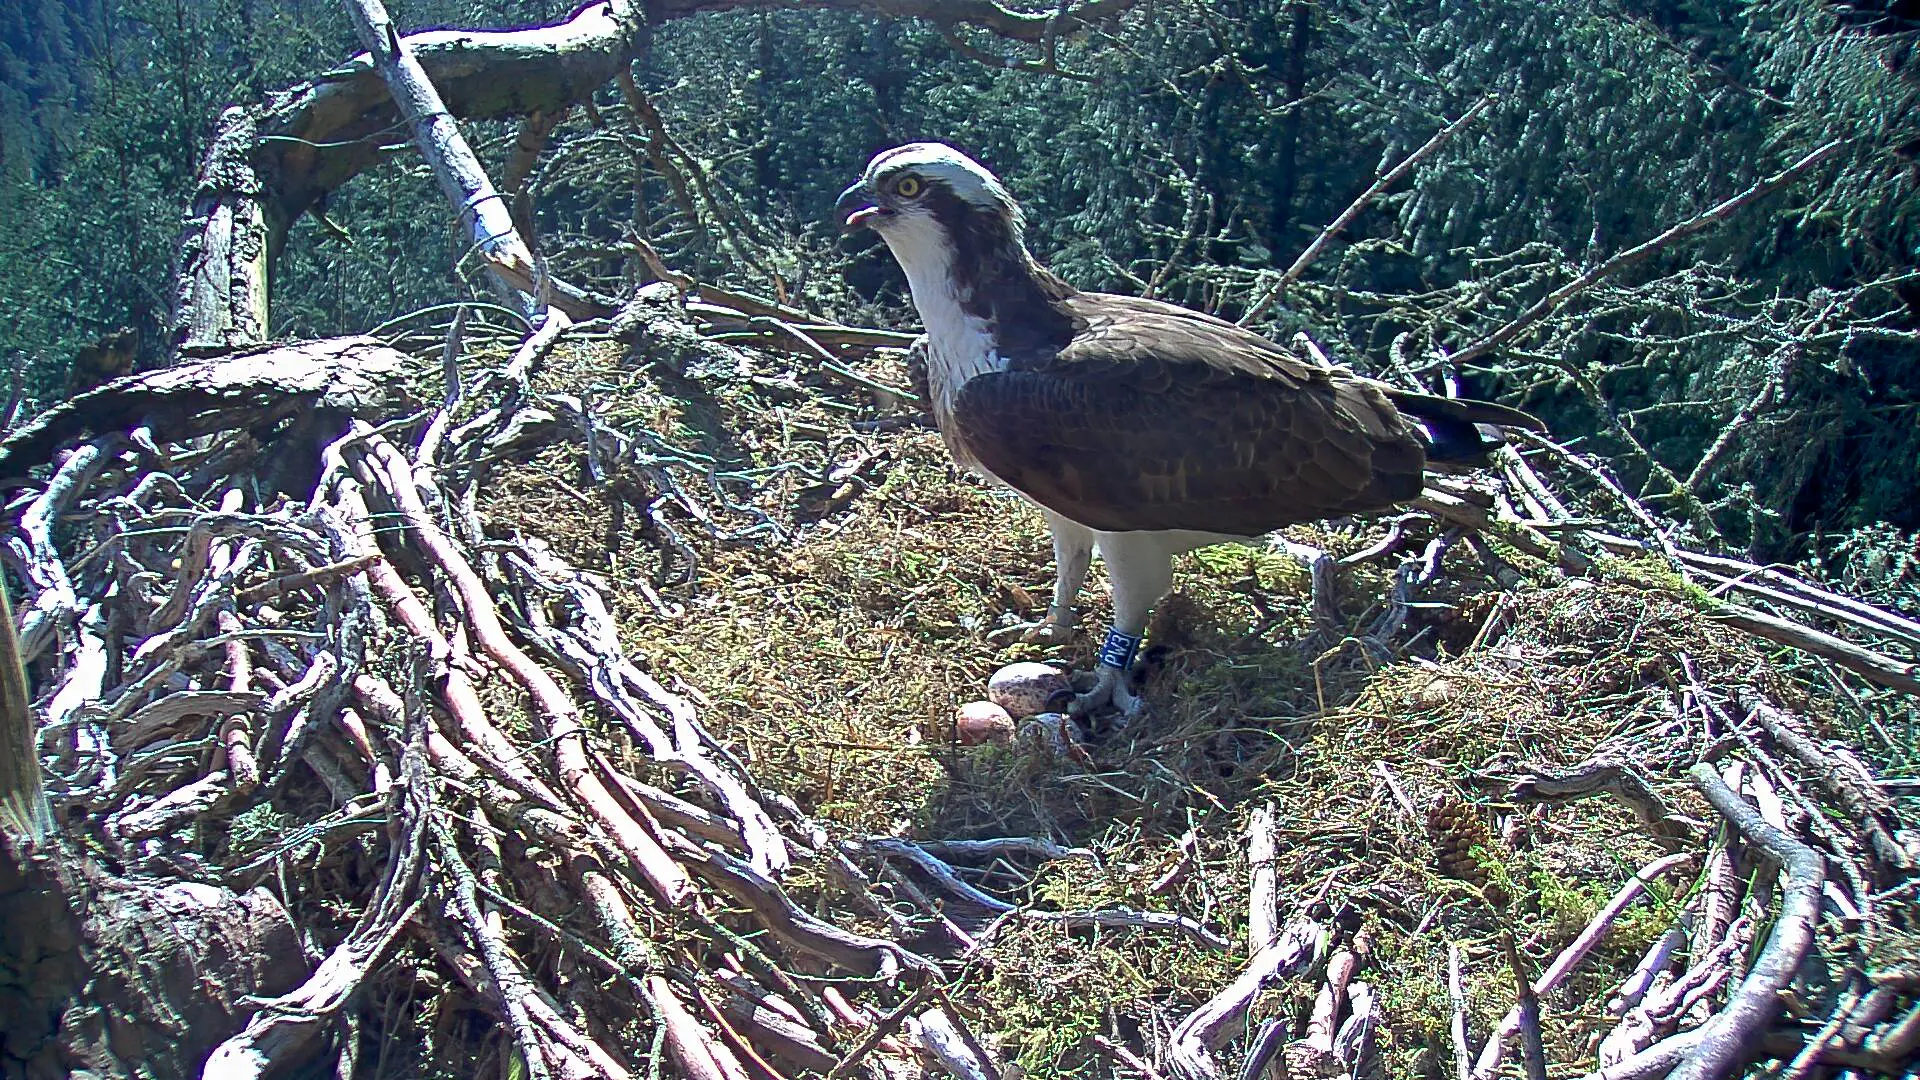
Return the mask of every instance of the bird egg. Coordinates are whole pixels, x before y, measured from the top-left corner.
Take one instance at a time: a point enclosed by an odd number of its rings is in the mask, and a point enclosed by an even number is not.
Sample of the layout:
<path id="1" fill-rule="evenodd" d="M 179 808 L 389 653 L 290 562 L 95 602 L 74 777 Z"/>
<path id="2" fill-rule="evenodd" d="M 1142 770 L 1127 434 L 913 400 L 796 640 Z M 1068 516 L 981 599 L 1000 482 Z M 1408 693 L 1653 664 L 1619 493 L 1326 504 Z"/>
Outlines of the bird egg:
<path id="1" fill-rule="evenodd" d="M 954 715 L 955 740 L 962 745 L 978 745 L 989 742 L 1005 742 L 1010 740 L 1014 732 L 1014 721 L 1005 708 L 990 701 L 974 701 L 959 706 Z"/>
<path id="2" fill-rule="evenodd" d="M 1062 710 L 1073 698 L 1073 689 L 1066 676 L 1053 666 L 1035 662 L 1019 662 L 1002 667 L 990 677 L 987 691 L 989 699 L 1015 717 L 1025 717 L 1044 712 Z"/>

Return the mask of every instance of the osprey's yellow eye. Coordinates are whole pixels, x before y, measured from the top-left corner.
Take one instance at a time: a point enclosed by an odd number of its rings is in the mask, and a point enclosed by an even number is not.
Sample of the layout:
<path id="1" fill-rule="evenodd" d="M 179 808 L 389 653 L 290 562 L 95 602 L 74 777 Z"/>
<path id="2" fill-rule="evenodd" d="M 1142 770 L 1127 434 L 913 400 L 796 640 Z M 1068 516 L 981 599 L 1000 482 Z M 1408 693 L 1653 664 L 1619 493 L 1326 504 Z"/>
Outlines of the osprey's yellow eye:
<path id="1" fill-rule="evenodd" d="M 908 174 L 898 179 L 894 185 L 894 192 L 898 197 L 910 199 L 917 197 L 923 189 L 923 183 L 916 175 Z"/>

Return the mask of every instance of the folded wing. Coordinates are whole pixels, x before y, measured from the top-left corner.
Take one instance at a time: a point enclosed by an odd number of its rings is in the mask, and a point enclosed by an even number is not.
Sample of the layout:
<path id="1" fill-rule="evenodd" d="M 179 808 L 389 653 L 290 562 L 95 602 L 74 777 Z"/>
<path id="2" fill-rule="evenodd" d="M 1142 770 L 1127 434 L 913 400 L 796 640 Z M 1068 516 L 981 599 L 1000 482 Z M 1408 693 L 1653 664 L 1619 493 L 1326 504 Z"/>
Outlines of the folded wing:
<path id="1" fill-rule="evenodd" d="M 1189 530 L 1256 536 L 1285 525 L 1387 506 L 1419 493 L 1425 461 L 1420 435 L 1375 383 L 1310 363 L 1257 335 L 1165 304 L 1143 309 L 1097 303 L 1109 297 L 1076 296 L 1086 328 L 1055 356 L 1015 360 L 1009 370 L 975 377 L 957 395 L 952 422 L 970 454 L 992 474 L 1056 512 L 1100 531 Z"/>

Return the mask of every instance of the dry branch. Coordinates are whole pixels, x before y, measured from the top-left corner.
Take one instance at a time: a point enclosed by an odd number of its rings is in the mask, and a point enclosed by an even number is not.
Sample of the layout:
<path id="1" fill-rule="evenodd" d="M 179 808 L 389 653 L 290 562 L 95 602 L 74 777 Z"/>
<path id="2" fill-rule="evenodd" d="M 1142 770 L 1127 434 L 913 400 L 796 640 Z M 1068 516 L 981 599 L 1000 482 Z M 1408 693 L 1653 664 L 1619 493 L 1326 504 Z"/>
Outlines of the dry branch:
<path id="1" fill-rule="evenodd" d="M 535 292 L 536 263 L 525 239 L 520 236 L 509 208 L 481 167 L 418 58 L 389 19 L 382 0 L 346 0 L 356 31 L 411 131 L 418 148 L 459 217 L 470 243 L 507 288 L 530 294 Z"/>
<path id="2" fill-rule="evenodd" d="M 1820 911 L 1822 886 L 1826 879 L 1825 862 L 1818 853 L 1768 823 L 1724 782 L 1712 765 L 1703 762 L 1690 769 L 1690 774 L 1711 805 L 1749 841 L 1760 847 L 1779 863 L 1786 878 L 1780 910 L 1765 947 L 1725 1008 L 1699 1030 L 1698 1042 L 1690 1049 L 1685 1061 L 1670 1074 L 1678 1080 L 1711 1080 L 1731 1074 L 1768 1021 L 1780 1010 L 1778 994 L 1792 979 L 1812 942 Z"/>
<path id="3" fill-rule="evenodd" d="M 1795 720 L 1750 689 L 1742 689 L 1736 697 L 1750 719 L 1756 722 L 1775 743 L 1813 770 L 1815 780 L 1826 788 L 1865 836 L 1872 851 L 1895 870 L 1913 870 L 1915 857 L 1895 836 L 1889 823 L 1896 821 L 1890 801 L 1871 785 L 1870 781 L 1851 772 L 1797 726 Z"/>
<path id="4" fill-rule="evenodd" d="M 1796 648 L 1832 661 L 1878 685 L 1920 696 L 1920 662 L 1904 661 L 1809 627 L 1741 605 L 1725 604 L 1713 610 L 1709 616 L 1726 624 L 1778 643 Z"/>
<path id="5" fill-rule="evenodd" d="M 1680 852 L 1664 856 L 1638 870 L 1530 985 L 1535 998 L 1546 996 L 1561 986 L 1630 904 L 1653 882 L 1664 875 L 1692 864 L 1697 859 L 1693 852 Z M 1497 1074 L 1505 1053 L 1506 1043 L 1521 1032 L 1524 1006 L 1517 1006 L 1506 1014 L 1490 1036 L 1475 1064 L 1473 1075 L 1478 1080 L 1487 1080 Z"/>
<path id="6" fill-rule="evenodd" d="M 99 434 L 143 427 L 165 432 L 168 440 L 183 440 L 220 431 L 262 428 L 315 413 L 382 418 L 403 411 L 409 404 L 401 379 L 408 358 L 374 339 L 349 337 L 295 343 L 126 377 L 49 409 L 0 442 L 0 484 L 17 486 L 27 470 L 47 462 L 58 445 Z"/>
<path id="7" fill-rule="evenodd" d="M 1249 895 L 1248 951 L 1256 956 L 1276 943 L 1280 935 L 1277 867 L 1275 863 L 1276 849 L 1276 823 L 1272 803 L 1265 803 L 1250 814 L 1247 829 L 1247 859 L 1251 872 Z"/>
<path id="8" fill-rule="evenodd" d="M 1321 925 L 1306 918 L 1290 923 L 1277 942 L 1255 955 L 1237 978 L 1179 1023 L 1170 1037 L 1165 1061 L 1173 1073 L 1184 1080 L 1214 1080 L 1221 1075 L 1211 1051 L 1239 1028 L 1250 1005 L 1261 990 L 1276 980 L 1295 975 L 1316 963 L 1325 945 L 1325 932 Z"/>
<path id="9" fill-rule="evenodd" d="M 1468 1010 L 1462 975 L 1461 950 L 1457 943 L 1449 941 L 1447 961 L 1448 996 L 1450 1007 L 1450 1032 L 1453 1050 L 1454 1073 L 1456 1080 L 1470 1080 L 1473 1059 Z"/>
<path id="10" fill-rule="evenodd" d="M 999 1080 L 1000 1074 L 949 1008 L 943 1005 L 925 1011 L 909 1025 L 919 1036 L 920 1043 L 944 1069 L 958 1080 Z"/>
<path id="11" fill-rule="evenodd" d="M 624 74 L 648 38 L 646 26 L 710 12 L 784 7 L 784 0 L 670 0 L 648 5 L 629 0 L 584 5 L 562 22 L 508 31 L 448 29 L 399 35 L 383 20 L 365 20 L 372 50 L 321 76 L 278 92 L 262 106 L 226 110 L 203 159 L 179 248 L 174 339 L 187 356 L 255 345 L 270 336 L 267 261 L 285 245 L 288 230 L 327 195 L 381 160 L 403 120 L 374 60 L 405 54 L 416 59 L 419 82 L 432 85 L 442 104 L 413 114 L 433 125 L 451 126 L 456 118 L 470 120 L 558 116 L 575 106 L 591 106 L 593 93 Z M 1041 45 L 1077 28 L 1097 25 L 1129 10 L 1138 0 L 1094 0 L 1041 13 L 1016 12 L 988 0 L 827 0 L 821 5 L 891 17 L 919 18 L 941 26 L 972 25 L 1002 38 Z M 532 259 L 495 261 L 528 294 L 544 280 L 551 305 L 578 321 L 613 314 L 613 302 L 536 271 Z M 471 204 L 456 199 L 461 216 L 506 214 L 506 207 Z M 488 247 L 502 231 L 491 229 L 476 238 Z"/>
<path id="12" fill-rule="evenodd" d="M 1424 144 L 1378 178 L 1329 224 L 1314 239 L 1260 299 L 1253 303 L 1239 321 L 1239 325 L 1247 325 L 1263 316 L 1345 228 L 1382 194 L 1443 146 L 1498 99 L 1490 95 L 1480 99 L 1467 112 L 1438 131 Z"/>
<path id="13" fill-rule="evenodd" d="M 1227 940 L 1190 917 L 1174 913 L 1140 911 L 1124 908 L 1106 908 L 1097 910 L 1060 912 L 1052 911 L 1022 910 L 1018 914 L 1023 921 L 1054 924 L 1072 928 L 1082 927 L 1125 928 L 1176 931 L 1209 951 L 1226 952 L 1231 946 Z"/>

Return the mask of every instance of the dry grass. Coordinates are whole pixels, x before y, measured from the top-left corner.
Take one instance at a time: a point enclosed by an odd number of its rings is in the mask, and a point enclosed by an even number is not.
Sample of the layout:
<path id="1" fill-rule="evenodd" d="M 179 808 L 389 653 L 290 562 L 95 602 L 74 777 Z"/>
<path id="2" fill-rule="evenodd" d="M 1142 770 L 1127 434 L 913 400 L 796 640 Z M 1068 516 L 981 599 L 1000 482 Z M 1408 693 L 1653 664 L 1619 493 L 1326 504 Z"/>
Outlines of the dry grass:
<path id="1" fill-rule="evenodd" d="M 1034 834 L 1094 848 L 1101 861 L 988 868 L 980 883 L 1012 900 L 1060 909 L 1118 904 L 1186 913 L 1244 943 L 1248 881 L 1242 837 L 1249 808 L 1270 801 L 1279 812 L 1282 896 L 1303 899 L 1331 877 L 1330 903 L 1345 927 L 1368 926 L 1376 946 L 1362 973 L 1385 993 L 1384 1075 L 1437 1074 L 1446 1053 L 1444 959 L 1448 940 L 1466 945 L 1477 1034 L 1513 1000 L 1495 935 L 1509 925 L 1536 966 L 1557 952 L 1632 871 L 1659 852 L 1628 812 L 1605 799 L 1549 808 L 1504 806 L 1484 778 L 1517 761 L 1570 766 L 1604 747 L 1642 762 L 1668 798 L 1696 807 L 1678 776 L 1688 723 L 1671 711 L 1682 656 L 1720 685 L 1767 676 L 1764 656 L 1747 641 L 1703 621 L 1681 589 L 1646 589 L 1648 570 L 1614 563 L 1588 581 L 1558 582 L 1536 565 L 1534 586 L 1500 594 L 1464 545 L 1448 559 L 1446 579 L 1397 640 L 1414 647 L 1382 667 L 1354 642 L 1306 650 L 1306 574 L 1273 551 L 1226 547 L 1184 558 L 1154 636 L 1177 646 L 1150 690 L 1151 718 L 1093 746 L 1091 768 L 1018 749 L 956 747 L 947 720 L 1000 663 L 1040 655 L 1030 646 L 994 648 L 985 635 L 1002 617 L 1045 605 L 1052 563 L 1042 522 L 1018 500 L 953 473 L 936 435 L 921 429 L 854 439 L 831 396 L 768 390 L 738 371 L 686 380 L 635 371 L 606 345 L 565 345 L 548 366 L 542 384 L 588 395 L 617 428 L 646 427 L 673 445 L 715 456 L 733 470 L 797 462 L 812 470 L 876 449 L 892 456 L 879 486 L 784 541 L 719 542 L 683 519 L 700 560 L 689 584 L 675 584 L 684 569 L 631 529 L 616 537 L 608 488 L 585 483 L 579 446 L 554 447 L 490 485 L 481 508 L 490 528 L 534 532 L 616 584 L 626 642 L 704 705 L 707 722 L 737 749 L 763 784 L 786 793 L 842 834 L 895 833 L 928 839 Z M 1153 1039 L 1229 979 L 1245 956 L 1210 954 L 1166 935 L 1009 924 L 957 996 L 1034 1076 L 1108 1076 L 1110 1067 L 1081 1047 L 1089 1031 Z M 1383 762 L 1418 800 L 1448 791 L 1477 804 L 1502 840 L 1489 855 L 1514 900 L 1500 912 L 1436 870 L 1424 827 L 1391 799 L 1377 766 Z M 1606 991 L 1673 915 L 1664 898 L 1631 912 L 1569 988 L 1546 1002 L 1549 1057 L 1579 1059 Z M 1363 567 L 1341 575 L 1341 618 L 1363 627 L 1389 573 Z M 766 476 L 753 504 L 790 524 L 808 481 L 791 472 Z M 1314 988 L 1300 983 L 1268 996 L 1255 1015 L 1301 1016 Z M 1363 548 L 1377 527 L 1298 533 L 1336 553 Z M 1192 872 L 1157 896 L 1148 888 L 1181 858 L 1176 840 L 1193 832 Z M 1106 600 L 1096 572 L 1084 623 L 1103 625 Z M 1085 639 L 1046 658 L 1087 664 Z M 778 375 L 780 362 L 759 358 L 755 374 Z M 1496 618 L 1482 648 L 1466 648 Z M 903 381 L 883 363 L 872 374 Z"/>

